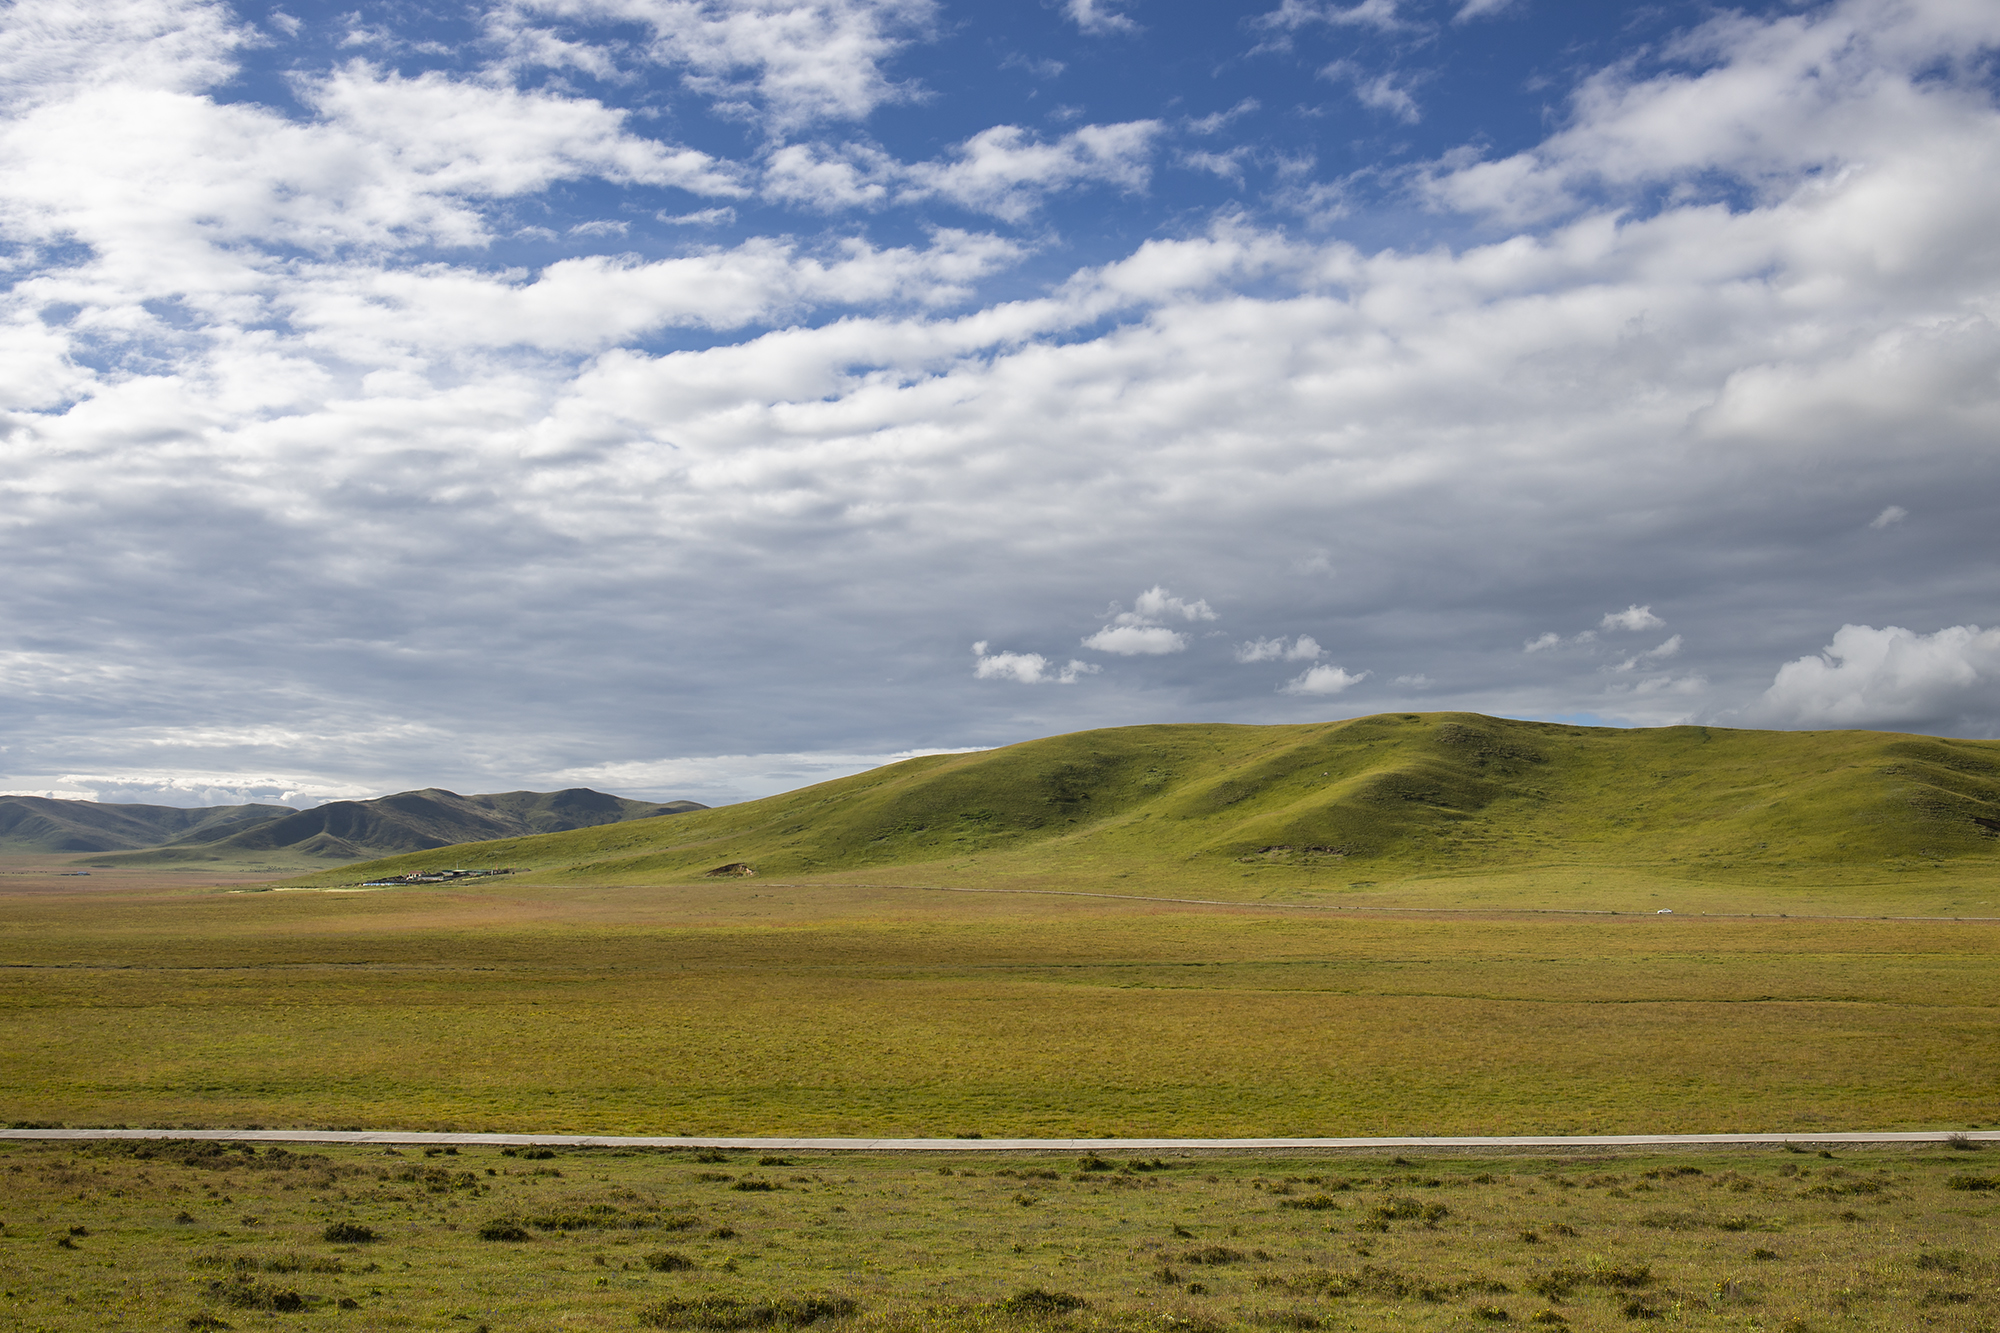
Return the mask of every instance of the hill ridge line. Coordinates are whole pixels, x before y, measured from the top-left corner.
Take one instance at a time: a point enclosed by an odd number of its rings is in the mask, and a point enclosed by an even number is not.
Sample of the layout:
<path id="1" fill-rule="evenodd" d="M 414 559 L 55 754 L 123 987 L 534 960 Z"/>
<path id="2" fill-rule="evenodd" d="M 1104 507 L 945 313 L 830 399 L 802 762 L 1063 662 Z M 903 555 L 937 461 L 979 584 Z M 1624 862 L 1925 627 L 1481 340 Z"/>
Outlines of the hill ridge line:
<path id="1" fill-rule="evenodd" d="M 396 1131 L 0 1128 L 0 1140 L 86 1141 L 99 1140 L 191 1140 L 195 1141 L 465 1146 L 668 1147 L 848 1151 L 1174 1151 L 1178 1150 L 1601 1147 L 1798 1145 L 1977 1142 L 2000 1143 L 2000 1131 L 1847 1131 L 1799 1134 L 1765 1133 L 1709 1134 L 1172 1139 L 1060 1138 L 977 1138 L 624 1136 Z"/>

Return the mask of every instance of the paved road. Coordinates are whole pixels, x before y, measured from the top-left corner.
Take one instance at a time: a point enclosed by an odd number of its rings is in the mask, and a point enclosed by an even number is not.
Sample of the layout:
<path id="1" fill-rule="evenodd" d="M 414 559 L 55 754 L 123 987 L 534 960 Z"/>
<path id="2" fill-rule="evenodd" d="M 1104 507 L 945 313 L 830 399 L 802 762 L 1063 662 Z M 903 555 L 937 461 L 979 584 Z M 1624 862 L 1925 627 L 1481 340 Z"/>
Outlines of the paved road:
<path id="1" fill-rule="evenodd" d="M 640 1137 L 391 1131 L 115 1129 L 0 1129 L 0 1140 L 117 1140 L 170 1139 L 242 1142 L 357 1144 L 429 1146 L 670 1147 L 789 1151 L 961 1152 L 1020 1151 L 1084 1152 L 1263 1151 L 1472 1148 L 1477 1149 L 1554 1148 L 1580 1149 L 1769 1145 L 1823 1146 L 1947 1142 L 1949 1131 L 1570 1136 L 1131 1139 L 1091 1138 L 1035 1139 L 733 1137 Z M 1970 1131 L 1962 1136 L 1976 1142 L 2000 1144 L 2000 1131 Z"/>

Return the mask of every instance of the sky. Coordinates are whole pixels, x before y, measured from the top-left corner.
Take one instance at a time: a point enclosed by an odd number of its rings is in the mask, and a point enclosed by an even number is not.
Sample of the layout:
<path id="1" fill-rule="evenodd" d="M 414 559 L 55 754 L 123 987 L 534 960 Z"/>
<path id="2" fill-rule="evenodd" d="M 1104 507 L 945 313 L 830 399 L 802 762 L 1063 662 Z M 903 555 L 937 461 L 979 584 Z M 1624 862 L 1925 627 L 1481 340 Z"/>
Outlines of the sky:
<path id="1" fill-rule="evenodd" d="M 986 747 L 1086 728 L 1172 722 L 1292 723 L 1445 708 L 1612 726 L 1858 727 L 2000 737 L 2000 7 L 1986 0 L 1605 4 L 1600 0 L 500 0 L 271 6 L 215 0 L 13 0 L 0 27 L 0 791 L 186 805 L 588 786 L 653 799 L 746 800 L 919 753 Z"/>

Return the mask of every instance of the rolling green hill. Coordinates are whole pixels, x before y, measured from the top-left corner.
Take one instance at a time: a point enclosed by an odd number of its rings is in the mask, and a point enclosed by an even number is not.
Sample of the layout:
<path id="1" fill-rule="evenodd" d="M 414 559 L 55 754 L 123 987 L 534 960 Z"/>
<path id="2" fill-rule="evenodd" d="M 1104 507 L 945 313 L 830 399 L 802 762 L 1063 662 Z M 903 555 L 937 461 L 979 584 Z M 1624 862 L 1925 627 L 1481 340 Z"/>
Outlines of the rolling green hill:
<path id="1" fill-rule="evenodd" d="M 2000 743 L 1869 732 L 1765 732 L 1693 726 L 1630 730 L 1504 720 L 1469 714 L 1392 714 L 1304 726 L 1159 725 L 1080 732 L 972 754 L 923 757 L 755 802 L 678 816 L 416 853 L 316 877 L 320 884 L 460 865 L 511 866 L 545 883 L 675 883 L 728 873 L 787 878 L 828 875 L 950 885 L 1039 885 L 1262 898 L 1430 877 L 1599 866 L 1674 881 L 1733 879 L 1783 883 L 1950 868 L 1987 878 L 2000 867 Z"/>
<path id="2" fill-rule="evenodd" d="M 623 798 L 581 788 L 548 793 L 523 791 L 466 796 L 434 787 L 367 800 L 329 802 L 303 811 L 275 804 L 190 809 L 26 797 L 0 797 L 0 852 L 74 851 L 104 853 L 87 859 L 92 866 L 168 865 L 261 862 L 303 867 L 317 860 L 346 862 L 516 835 L 557 832 L 706 809 L 694 802 L 661 803 Z"/>

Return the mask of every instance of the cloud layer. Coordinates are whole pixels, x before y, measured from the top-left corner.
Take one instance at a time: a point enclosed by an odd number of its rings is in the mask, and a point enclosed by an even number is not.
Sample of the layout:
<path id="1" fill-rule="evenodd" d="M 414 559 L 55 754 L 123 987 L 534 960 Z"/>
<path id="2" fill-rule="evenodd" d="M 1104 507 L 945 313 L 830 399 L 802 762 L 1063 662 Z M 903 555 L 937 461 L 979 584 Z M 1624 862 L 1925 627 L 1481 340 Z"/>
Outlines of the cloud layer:
<path id="1" fill-rule="evenodd" d="M 1992 531 L 2000 526 L 2000 119 L 1986 74 L 2000 14 L 1943 0 L 1862 0 L 1671 16 L 1505 121 L 1451 96 L 1487 24 L 1536 24 L 1531 6 L 1293 2 L 1252 23 L 1089 3 L 1036 11 L 1033 43 L 933 0 L 509 0 L 401 29 L 271 17 L 198 0 L 18 0 L 0 31 L 0 243 L 10 282 L 0 300 L 0 786 L 113 792 L 359 794 L 433 782 L 489 791 L 576 773 L 661 777 L 705 756 L 876 756 L 1174 718 L 1288 721 L 1421 706 L 1612 722 L 1931 727 L 1994 736 Z M 1225 50 L 1233 64 L 1210 83 L 1152 75 Z"/>

